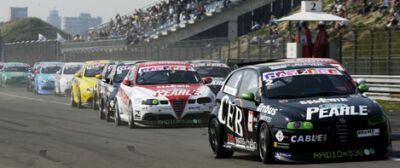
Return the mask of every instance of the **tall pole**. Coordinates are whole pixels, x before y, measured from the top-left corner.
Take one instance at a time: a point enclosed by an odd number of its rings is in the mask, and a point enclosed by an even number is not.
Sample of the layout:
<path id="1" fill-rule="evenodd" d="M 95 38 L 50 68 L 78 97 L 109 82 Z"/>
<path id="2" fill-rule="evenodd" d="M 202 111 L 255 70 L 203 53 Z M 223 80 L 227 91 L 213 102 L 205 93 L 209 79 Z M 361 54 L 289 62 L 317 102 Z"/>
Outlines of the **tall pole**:
<path id="1" fill-rule="evenodd" d="M 4 44 L 3 46 L 2 32 L 0 28 L 0 62 L 4 62 L 4 46 L 3 48 Z"/>

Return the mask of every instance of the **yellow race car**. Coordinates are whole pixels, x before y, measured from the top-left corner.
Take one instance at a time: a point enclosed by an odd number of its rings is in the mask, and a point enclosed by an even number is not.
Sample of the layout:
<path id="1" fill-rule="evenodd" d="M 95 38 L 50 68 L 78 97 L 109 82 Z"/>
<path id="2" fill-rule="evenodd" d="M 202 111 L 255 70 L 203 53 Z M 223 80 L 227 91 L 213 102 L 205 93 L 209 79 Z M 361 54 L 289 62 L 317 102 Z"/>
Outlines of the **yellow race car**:
<path id="1" fill-rule="evenodd" d="M 81 108 L 85 105 L 92 106 L 92 103 L 94 88 L 95 85 L 97 80 L 96 76 L 98 76 L 103 70 L 106 64 L 111 61 L 105 60 L 98 60 L 96 61 L 87 61 L 82 67 L 79 72 L 76 73 L 71 85 L 71 96 L 70 103 L 72 107 L 76 107 Z"/>

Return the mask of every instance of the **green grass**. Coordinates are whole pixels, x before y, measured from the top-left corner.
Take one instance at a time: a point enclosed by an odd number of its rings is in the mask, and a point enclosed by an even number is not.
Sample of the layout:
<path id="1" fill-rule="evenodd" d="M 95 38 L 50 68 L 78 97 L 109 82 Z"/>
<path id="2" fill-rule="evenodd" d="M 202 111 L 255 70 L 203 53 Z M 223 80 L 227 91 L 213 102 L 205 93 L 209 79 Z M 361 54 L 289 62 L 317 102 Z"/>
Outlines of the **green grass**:
<path id="1" fill-rule="evenodd" d="M 400 112 L 400 102 L 392 101 L 376 100 L 383 108 L 385 112 Z"/>
<path id="2" fill-rule="evenodd" d="M 3 40 L 7 43 L 11 42 L 24 41 L 30 41 L 35 40 L 35 42 L 38 38 L 39 33 L 43 35 L 48 39 L 56 39 L 57 33 L 59 33 L 65 38 L 71 37 L 70 36 L 70 35 L 66 33 L 55 27 L 54 27 L 38 18 L 28 18 L 24 19 L 20 19 L 15 21 L 4 22 L 0 23 L 0 28 L 2 31 Z"/>

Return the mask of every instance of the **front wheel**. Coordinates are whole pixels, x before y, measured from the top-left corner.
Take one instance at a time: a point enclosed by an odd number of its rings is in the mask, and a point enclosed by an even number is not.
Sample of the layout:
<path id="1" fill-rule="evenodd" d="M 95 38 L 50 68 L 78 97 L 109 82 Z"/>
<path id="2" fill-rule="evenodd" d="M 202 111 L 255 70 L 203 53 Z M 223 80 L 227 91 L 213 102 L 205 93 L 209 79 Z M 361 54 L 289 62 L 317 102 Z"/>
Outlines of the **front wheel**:
<path id="1" fill-rule="evenodd" d="M 74 96 L 75 97 L 72 91 L 71 90 L 70 103 L 71 107 L 77 107 L 77 105 L 74 100 Z"/>
<path id="2" fill-rule="evenodd" d="M 271 163 L 273 160 L 271 148 L 272 147 L 271 136 L 268 125 L 266 123 L 262 123 L 260 127 L 259 134 L 258 136 L 259 140 L 258 146 L 259 156 L 261 160 L 264 164 L 269 163 Z"/>
<path id="3" fill-rule="evenodd" d="M 102 99 L 98 100 L 100 101 L 99 104 L 99 109 L 98 107 L 99 115 L 100 119 L 103 120 L 105 119 L 105 113 L 104 115 L 105 108 L 104 107 L 104 103 Z"/>
<path id="4" fill-rule="evenodd" d="M 80 91 L 78 88 L 78 92 L 77 99 L 78 97 L 77 107 L 79 108 L 83 108 L 82 103 Z"/>
<path id="5" fill-rule="evenodd" d="M 92 101 L 92 109 L 94 110 L 98 110 L 99 108 L 99 103 L 96 101 L 98 101 L 98 97 L 97 97 L 96 93 L 94 93 Z"/>
<path id="6" fill-rule="evenodd" d="M 120 112 L 119 108 L 118 103 L 116 103 L 115 108 L 114 118 L 114 122 L 116 126 L 120 126 L 122 122 L 120 118 Z"/>
<path id="7" fill-rule="evenodd" d="M 133 112 L 132 105 L 130 105 L 129 108 L 129 116 L 128 125 L 130 129 L 134 128 L 135 127 L 134 120 Z"/>
<path id="8" fill-rule="evenodd" d="M 209 142 L 215 157 L 216 158 L 228 158 L 232 157 L 234 152 L 232 151 L 227 150 L 223 145 L 224 143 L 224 138 L 221 136 L 226 135 L 222 132 L 224 132 L 219 122 L 216 118 L 212 118 L 209 124 L 208 130 L 209 136 Z"/>

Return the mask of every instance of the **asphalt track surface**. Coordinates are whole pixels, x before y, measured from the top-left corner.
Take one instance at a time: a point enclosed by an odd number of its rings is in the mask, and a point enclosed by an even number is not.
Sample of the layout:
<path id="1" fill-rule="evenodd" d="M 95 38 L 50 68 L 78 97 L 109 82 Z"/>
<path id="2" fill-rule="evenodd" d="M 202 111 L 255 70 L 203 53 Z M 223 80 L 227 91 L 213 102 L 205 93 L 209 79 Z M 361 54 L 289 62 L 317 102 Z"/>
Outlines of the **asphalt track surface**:
<path id="1" fill-rule="evenodd" d="M 400 167 L 400 128 L 400 113 L 389 113 L 392 124 L 394 153 L 391 159 L 387 160 L 336 163 L 300 164 L 277 164 L 265 165 L 260 162 L 257 156 L 237 153 L 230 159 L 214 159 L 208 143 L 207 128 L 150 129 L 130 129 L 126 126 L 116 126 L 112 123 L 108 123 L 103 120 L 99 120 L 97 112 L 90 109 L 81 109 L 71 108 L 68 103 L 68 99 L 64 97 L 44 96 L 36 96 L 31 93 L 26 92 L 24 88 L 0 88 L 0 168 L 29 167 L 45 168 L 50 167 L 86 167 L 123 168 L 131 167 L 135 168 L 160 167 L 182 168 L 201 167 L 224 167 L 228 168 L 255 167 L 277 167 L 281 168 L 292 167 L 322 168 L 327 167 L 360 167 L 367 168 L 371 167 L 390 168 Z"/>

